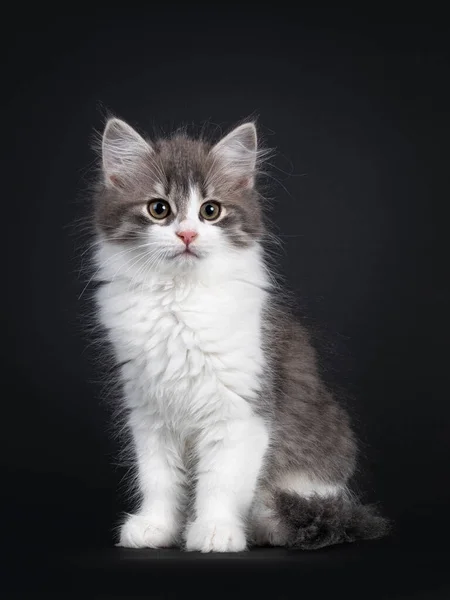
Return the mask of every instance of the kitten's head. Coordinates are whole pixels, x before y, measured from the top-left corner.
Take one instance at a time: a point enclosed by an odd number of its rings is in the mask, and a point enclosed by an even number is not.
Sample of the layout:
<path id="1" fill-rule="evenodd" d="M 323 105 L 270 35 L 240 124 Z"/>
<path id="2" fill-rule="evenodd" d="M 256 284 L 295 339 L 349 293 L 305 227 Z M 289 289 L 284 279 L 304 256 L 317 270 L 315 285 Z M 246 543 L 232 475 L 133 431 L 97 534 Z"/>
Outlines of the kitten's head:
<path id="1" fill-rule="evenodd" d="M 206 257 L 250 247 L 258 241 L 263 232 L 261 209 L 258 195 L 254 188 L 258 155 L 256 130 L 253 123 L 246 123 L 236 128 L 214 145 L 204 140 L 193 139 L 184 134 L 176 134 L 170 138 L 148 141 L 123 121 L 114 118 L 107 121 L 102 140 L 102 178 L 96 200 L 96 225 L 104 238 L 115 243 L 139 247 L 155 258 L 155 264 L 176 265 L 180 267 L 198 264 Z"/>

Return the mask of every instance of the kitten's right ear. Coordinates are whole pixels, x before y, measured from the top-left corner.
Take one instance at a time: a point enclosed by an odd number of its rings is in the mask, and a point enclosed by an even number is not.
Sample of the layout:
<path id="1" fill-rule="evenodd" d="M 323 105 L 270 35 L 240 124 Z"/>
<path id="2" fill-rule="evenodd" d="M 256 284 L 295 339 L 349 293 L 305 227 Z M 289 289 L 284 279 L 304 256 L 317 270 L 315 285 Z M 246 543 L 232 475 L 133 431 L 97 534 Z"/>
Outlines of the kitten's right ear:
<path id="1" fill-rule="evenodd" d="M 150 145 L 130 126 L 122 120 L 116 118 L 112 118 L 107 121 L 102 139 L 102 162 L 106 185 L 110 187 L 122 188 L 126 185 L 127 181 L 132 180 L 134 175 L 141 171 L 146 158 L 150 156 L 153 151 Z"/>

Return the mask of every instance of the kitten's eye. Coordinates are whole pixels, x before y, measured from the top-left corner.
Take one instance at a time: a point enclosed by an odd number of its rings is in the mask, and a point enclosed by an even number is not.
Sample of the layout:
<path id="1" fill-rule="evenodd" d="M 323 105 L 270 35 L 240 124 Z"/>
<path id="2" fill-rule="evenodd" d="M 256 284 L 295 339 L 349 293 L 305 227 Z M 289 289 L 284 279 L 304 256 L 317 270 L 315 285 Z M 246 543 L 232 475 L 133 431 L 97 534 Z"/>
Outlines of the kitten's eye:
<path id="1" fill-rule="evenodd" d="M 219 203 L 212 201 L 203 204 L 200 209 L 200 215 L 203 219 L 211 221 L 216 219 L 220 216 L 221 212 L 221 206 Z"/>
<path id="2" fill-rule="evenodd" d="M 153 200 L 148 203 L 147 209 L 149 213 L 153 218 L 161 220 L 165 218 L 171 213 L 170 206 L 166 201 L 162 200 Z"/>

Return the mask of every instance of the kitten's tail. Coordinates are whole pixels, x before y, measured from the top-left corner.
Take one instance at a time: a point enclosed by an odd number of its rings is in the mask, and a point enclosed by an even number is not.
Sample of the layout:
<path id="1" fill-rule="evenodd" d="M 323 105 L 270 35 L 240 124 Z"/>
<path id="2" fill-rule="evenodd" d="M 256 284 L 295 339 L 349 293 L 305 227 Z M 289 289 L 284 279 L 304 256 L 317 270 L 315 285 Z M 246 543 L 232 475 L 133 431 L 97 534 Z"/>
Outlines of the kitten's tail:
<path id="1" fill-rule="evenodd" d="M 286 534 L 286 546 L 293 548 L 306 549 L 317 549 L 325 546 L 354 541 L 361 539 L 374 539 L 382 537 L 390 531 L 390 522 L 379 514 L 374 506 L 364 505 L 343 494 L 325 497 L 316 495 L 311 497 L 305 498 L 294 493 L 283 491 L 277 491 L 275 498 L 275 507 Z"/>

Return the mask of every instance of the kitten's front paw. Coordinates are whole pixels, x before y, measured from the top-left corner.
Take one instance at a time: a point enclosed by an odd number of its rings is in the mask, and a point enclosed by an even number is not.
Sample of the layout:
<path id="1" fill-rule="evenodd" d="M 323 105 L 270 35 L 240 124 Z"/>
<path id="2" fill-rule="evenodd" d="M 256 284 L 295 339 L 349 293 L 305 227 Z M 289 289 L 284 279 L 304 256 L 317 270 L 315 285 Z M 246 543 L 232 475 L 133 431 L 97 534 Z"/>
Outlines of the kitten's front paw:
<path id="1" fill-rule="evenodd" d="M 205 521 L 197 520 L 189 525 L 186 534 L 186 549 L 189 551 L 214 552 L 238 552 L 246 549 L 246 539 L 244 531 L 240 524 L 232 521 Z"/>
<path id="2" fill-rule="evenodd" d="M 127 520 L 121 528 L 120 539 L 118 546 L 133 548 L 158 548 L 171 547 L 175 545 L 175 540 L 176 532 L 173 525 L 155 517 L 142 515 L 130 515 Z"/>

